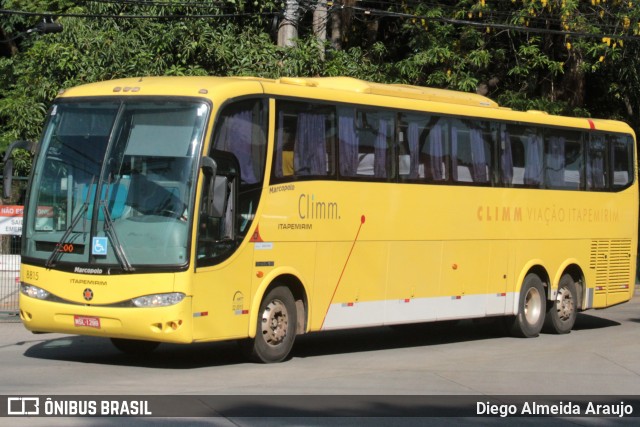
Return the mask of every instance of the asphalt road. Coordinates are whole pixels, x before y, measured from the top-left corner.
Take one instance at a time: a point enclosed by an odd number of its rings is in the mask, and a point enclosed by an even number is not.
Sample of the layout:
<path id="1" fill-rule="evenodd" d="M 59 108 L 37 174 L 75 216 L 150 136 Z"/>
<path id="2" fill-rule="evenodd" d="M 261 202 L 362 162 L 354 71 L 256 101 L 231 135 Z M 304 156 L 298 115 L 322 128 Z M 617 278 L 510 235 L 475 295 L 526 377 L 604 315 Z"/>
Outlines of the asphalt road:
<path id="1" fill-rule="evenodd" d="M 586 395 L 595 398 L 608 395 L 640 396 L 640 296 L 630 302 L 604 310 L 580 313 L 573 332 L 567 335 L 542 335 L 531 340 L 507 337 L 499 327 L 466 321 L 453 326 L 420 327 L 397 330 L 386 327 L 314 334 L 298 337 L 290 360 L 280 364 L 266 365 L 246 363 L 234 343 L 203 343 L 186 346 L 163 344 L 151 355 L 141 358 L 121 354 L 105 339 L 55 334 L 34 335 L 24 329 L 20 323 L 0 322 L 0 396 L 47 395 L 99 396 L 110 395 L 197 395 L 204 396 L 253 395 L 270 396 L 272 402 L 291 400 L 290 396 L 360 396 L 365 395 L 392 396 L 414 395 L 421 396 L 477 396 L 480 401 L 495 396 L 565 396 Z M 139 425 L 180 422 L 191 425 L 334 425 L 337 419 L 320 417 L 277 418 L 273 417 L 248 418 L 242 417 L 169 419 L 93 418 L 30 418 L 28 425 Z M 479 420 L 471 418 L 375 418 L 339 417 L 339 425 L 362 425 L 363 420 L 375 425 L 418 425 L 426 421 L 443 425 L 470 425 Z M 545 424 L 572 425 L 634 424 L 639 418 L 577 418 L 545 418 Z M 481 418 L 483 424 L 506 422 L 516 419 Z M 535 424 L 541 419 L 517 418 L 518 424 Z M 634 416 L 640 416 L 639 405 Z"/>

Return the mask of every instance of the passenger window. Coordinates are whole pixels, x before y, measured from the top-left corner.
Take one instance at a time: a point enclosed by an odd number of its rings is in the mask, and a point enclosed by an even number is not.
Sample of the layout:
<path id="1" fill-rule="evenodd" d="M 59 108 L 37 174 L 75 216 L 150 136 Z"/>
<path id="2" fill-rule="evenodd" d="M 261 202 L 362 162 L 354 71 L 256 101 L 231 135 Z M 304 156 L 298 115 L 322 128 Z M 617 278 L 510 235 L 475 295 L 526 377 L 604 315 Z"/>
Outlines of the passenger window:
<path id="1" fill-rule="evenodd" d="M 397 147 L 398 145 L 398 170 L 400 179 L 404 181 L 425 180 L 425 164 L 427 160 L 421 153 L 421 148 L 425 143 L 430 116 L 425 115 L 415 114 L 402 114 L 400 116 Z"/>
<path id="2" fill-rule="evenodd" d="M 215 149 L 232 153 L 237 158 L 240 168 L 242 184 L 254 184 L 262 182 L 264 171 L 266 147 L 266 119 L 264 101 L 248 100 L 235 103 L 225 107 L 219 118 L 213 145 Z"/>
<path id="3" fill-rule="evenodd" d="M 613 189 L 619 189 L 628 186 L 633 180 L 633 142 L 631 138 L 627 136 L 617 135 L 613 135 L 609 137 L 610 141 L 612 157 L 613 183 Z"/>
<path id="4" fill-rule="evenodd" d="M 545 180 L 547 188 L 564 189 L 578 189 L 583 188 L 582 184 L 583 166 L 582 133 L 573 131 L 551 130 L 547 132 L 545 139 Z"/>
<path id="5" fill-rule="evenodd" d="M 542 185 L 543 173 L 542 163 L 543 145 L 541 136 L 537 128 L 524 126 L 507 124 L 501 132 L 500 142 L 501 146 L 500 156 L 501 170 L 502 176 L 501 180 L 504 185 L 508 186 L 538 188 Z"/>
<path id="6" fill-rule="evenodd" d="M 448 166 L 449 151 L 448 136 L 448 126 L 445 119 L 438 117 L 432 117 L 424 131 L 423 130 L 424 138 L 421 133 L 420 161 L 423 166 L 426 181 L 435 183 L 447 181 L 449 177 Z"/>
<path id="7" fill-rule="evenodd" d="M 362 110 L 348 107 L 339 107 L 340 169 L 341 175 L 347 177 L 364 177 L 382 179 L 394 178 L 394 164 L 391 154 L 395 138 L 395 121 L 394 114 L 390 112 Z"/>
<path id="8" fill-rule="evenodd" d="M 306 177 L 325 177 L 334 175 L 335 169 L 333 156 L 335 143 L 335 108 L 330 106 L 293 102 L 279 102 L 277 108 L 276 147 L 273 164 L 273 176 L 277 179 L 294 179 Z"/>
<path id="9" fill-rule="evenodd" d="M 608 153 L 606 147 L 606 141 L 604 135 L 600 134 L 591 134 L 589 142 L 589 146 L 587 155 L 586 172 L 586 178 L 587 188 L 590 190 L 604 190 L 609 187 L 607 170 L 608 160 Z"/>
<path id="10" fill-rule="evenodd" d="M 451 156 L 452 162 L 451 169 L 454 182 L 486 184 L 490 182 L 491 138 L 488 123 L 477 121 L 451 119 Z"/>

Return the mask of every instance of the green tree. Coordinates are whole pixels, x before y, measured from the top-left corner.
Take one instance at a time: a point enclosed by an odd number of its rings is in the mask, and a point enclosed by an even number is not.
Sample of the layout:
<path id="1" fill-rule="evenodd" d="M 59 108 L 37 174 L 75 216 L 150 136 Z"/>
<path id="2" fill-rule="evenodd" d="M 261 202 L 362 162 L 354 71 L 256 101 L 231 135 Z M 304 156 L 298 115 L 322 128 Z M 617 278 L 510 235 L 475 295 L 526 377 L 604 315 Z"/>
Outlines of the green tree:
<path id="1" fill-rule="evenodd" d="M 50 103 L 59 91 L 79 84 L 128 76 L 165 75 L 252 75 L 264 77 L 345 75 L 374 81 L 426 85 L 485 94 L 512 108 L 545 110 L 554 113 L 625 119 L 637 128 L 640 105 L 639 23 L 640 9 L 633 0 L 476 0 L 425 2 L 406 0 L 397 2 L 348 0 L 328 2 L 326 14 L 322 13 L 327 34 L 318 37 L 323 21 L 313 20 L 320 1 L 298 1 L 297 23 L 298 37 L 292 47 L 279 47 L 276 40 L 286 1 L 204 0 L 197 2 L 120 2 L 105 0 L 93 2 L 28 0 L 0 0 L 0 9 L 24 13 L 0 13 L 0 76 L 0 151 L 15 139 L 37 139 Z M 43 13 L 65 26 L 63 33 L 45 34 L 31 31 L 43 18 Z"/>

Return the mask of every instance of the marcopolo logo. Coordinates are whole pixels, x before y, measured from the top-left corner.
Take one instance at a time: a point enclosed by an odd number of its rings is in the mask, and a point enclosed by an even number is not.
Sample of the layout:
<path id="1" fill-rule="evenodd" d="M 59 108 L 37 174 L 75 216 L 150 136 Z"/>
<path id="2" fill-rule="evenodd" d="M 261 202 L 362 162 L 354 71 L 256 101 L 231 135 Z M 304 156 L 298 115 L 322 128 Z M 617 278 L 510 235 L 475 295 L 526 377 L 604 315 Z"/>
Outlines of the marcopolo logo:
<path id="1" fill-rule="evenodd" d="M 100 268 L 85 268 L 76 266 L 74 269 L 75 274 L 76 273 L 87 274 L 103 274 L 103 270 Z"/>

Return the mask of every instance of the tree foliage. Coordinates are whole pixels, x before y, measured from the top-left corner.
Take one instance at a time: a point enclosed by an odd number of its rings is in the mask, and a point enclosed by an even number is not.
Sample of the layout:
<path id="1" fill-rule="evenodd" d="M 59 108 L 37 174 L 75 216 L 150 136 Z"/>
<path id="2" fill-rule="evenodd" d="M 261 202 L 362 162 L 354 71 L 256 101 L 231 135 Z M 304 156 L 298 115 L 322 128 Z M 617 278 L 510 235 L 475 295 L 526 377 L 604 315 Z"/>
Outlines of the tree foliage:
<path id="1" fill-rule="evenodd" d="M 633 0 L 474 0 L 429 2 L 417 1 L 330 1 L 326 21 L 330 41 L 315 39 L 310 21 L 318 0 L 299 1 L 298 37 L 294 47 L 277 47 L 277 31 L 285 1 L 203 0 L 198 2 L 144 1 L 0 0 L 0 39 L 0 122 L 0 151 L 15 139 L 38 139 L 48 107 L 61 89 L 89 82 L 128 76 L 165 75 L 248 75 L 277 78 L 283 76 L 330 76 L 345 75 L 374 81 L 433 86 L 485 94 L 512 108 L 545 110 L 553 113 L 623 119 L 639 127 L 640 94 L 639 33 L 640 9 Z M 65 27 L 62 33 L 46 34 L 31 31 L 45 16 L 54 18 Z"/>

